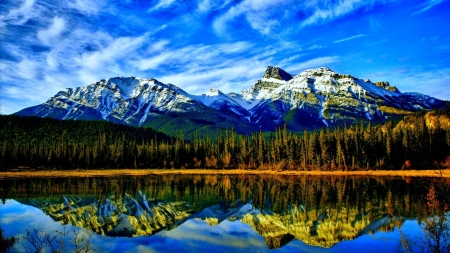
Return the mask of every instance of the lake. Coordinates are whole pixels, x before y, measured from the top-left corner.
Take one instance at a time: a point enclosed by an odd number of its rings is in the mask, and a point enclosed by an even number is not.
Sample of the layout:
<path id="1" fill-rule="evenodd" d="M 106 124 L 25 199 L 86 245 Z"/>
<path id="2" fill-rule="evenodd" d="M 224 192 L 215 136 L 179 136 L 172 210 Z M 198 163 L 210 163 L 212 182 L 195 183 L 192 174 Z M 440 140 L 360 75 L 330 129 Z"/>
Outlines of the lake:
<path id="1" fill-rule="evenodd" d="M 32 178 L 1 179 L 0 225 L 8 237 L 13 236 L 21 240 L 14 245 L 13 252 L 35 251 L 38 246 L 46 253 L 60 248 L 67 252 L 90 249 L 100 252 L 383 252 L 421 252 L 436 248 L 449 249 L 449 212 L 445 213 L 447 207 L 449 183 L 448 179 L 408 177 L 404 178 L 336 176 L 331 177 L 305 176 L 257 175 L 168 175 L 96 177 Z M 436 228 L 443 230 L 437 237 L 433 237 Z"/>

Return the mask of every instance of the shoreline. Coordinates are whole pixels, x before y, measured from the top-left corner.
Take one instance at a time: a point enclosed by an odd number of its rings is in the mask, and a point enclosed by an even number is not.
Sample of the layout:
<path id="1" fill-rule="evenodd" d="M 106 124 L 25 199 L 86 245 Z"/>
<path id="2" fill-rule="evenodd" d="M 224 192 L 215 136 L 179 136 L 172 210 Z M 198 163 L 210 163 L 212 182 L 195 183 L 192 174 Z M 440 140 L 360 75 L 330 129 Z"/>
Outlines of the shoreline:
<path id="1" fill-rule="evenodd" d="M 438 170 L 400 170 L 396 171 L 390 170 L 385 171 L 381 170 L 355 171 L 281 171 L 259 170 L 252 170 L 226 169 L 222 170 L 202 169 L 114 169 L 102 170 L 96 169 L 94 170 L 69 170 L 65 171 L 61 170 L 56 170 L 6 171 L 0 172 L 0 179 L 23 178 L 46 177 L 50 177 L 54 178 L 59 177 L 91 177 L 114 176 L 134 176 L 157 175 L 183 174 L 188 175 L 190 174 L 195 175 L 232 175 L 240 174 L 247 175 L 281 175 L 304 176 L 358 176 L 381 177 L 439 177 L 450 178 L 450 169 Z"/>

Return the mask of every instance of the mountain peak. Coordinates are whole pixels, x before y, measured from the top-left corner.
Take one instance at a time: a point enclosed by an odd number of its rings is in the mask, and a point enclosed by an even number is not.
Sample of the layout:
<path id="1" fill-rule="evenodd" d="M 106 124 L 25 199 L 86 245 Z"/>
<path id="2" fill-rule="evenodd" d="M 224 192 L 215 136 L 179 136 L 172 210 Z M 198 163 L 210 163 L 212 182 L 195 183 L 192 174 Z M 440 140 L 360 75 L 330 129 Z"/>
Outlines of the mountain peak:
<path id="1" fill-rule="evenodd" d="M 208 96 L 217 96 L 223 94 L 222 92 L 217 89 L 213 88 L 212 88 L 205 94 Z"/>
<path id="2" fill-rule="evenodd" d="M 332 76 L 332 75 L 336 74 L 334 71 L 328 68 L 324 67 L 319 67 L 321 68 L 311 69 L 306 70 L 299 74 L 299 76 L 317 76 L 328 75 Z"/>
<path id="3" fill-rule="evenodd" d="M 106 79 L 107 80 L 103 79 L 100 81 L 107 82 L 108 82 L 120 85 L 130 86 L 136 82 L 139 82 L 139 78 L 134 77 L 132 76 L 128 77 L 114 77 Z"/>
<path id="4" fill-rule="evenodd" d="M 115 77 L 104 80 L 103 78 L 99 83 L 112 84 L 119 88 L 124 97 L 129 97 L 134 89 L 139 85 L 140 81 L 141 80 L 131 76 L 132 77 Z"/>
<path id="5" fill-rule="evenodd" d="M 292 79 L 293 77 L 288 73 L 282 69 L 278 67 L 268 66 L 264 74 L 263 78 L 268 78 L 266 79 L 272 78 L 280 80 L 288 81 Z"/>
<path id="6" fill-rule="evenodd" d="M 292 130 L 299 131 L 326 126 L 338 126 L 344 122 L 350 123 L 365 120 L 380 122 L 393 117 L 422 109 L 447 108 L 445 102 L 425 95 L 401 93 L 387 82 L 374 82 L 353 77 L 347 74 L 339 74 L 325 67 L 306 70 L 294 77 L 278 67 L 268 66 L 263 77 L 247 90 L 227 95 L 215 88 L 201 95 L 191 95 L 174 84 L 162 83 L 153 78 L 145 79 L 130 77 L 115 77 L 84 86 L 59 92 L 43 104 L 25 109 L 15 114 L 27 116 L 51 117 L 61 119 L 74 119 L 105 120 L 137 126 L 160 126 L 172 121 L 181 115 L 187 119 L 201 119 L 195 125 L 207 125 L 213 127 L 235 126 L 244 132 L 257 129 L 272 131 L 285 123 Z M 212 112 L 213 116 L 203 115 L 199 112 Z"/>

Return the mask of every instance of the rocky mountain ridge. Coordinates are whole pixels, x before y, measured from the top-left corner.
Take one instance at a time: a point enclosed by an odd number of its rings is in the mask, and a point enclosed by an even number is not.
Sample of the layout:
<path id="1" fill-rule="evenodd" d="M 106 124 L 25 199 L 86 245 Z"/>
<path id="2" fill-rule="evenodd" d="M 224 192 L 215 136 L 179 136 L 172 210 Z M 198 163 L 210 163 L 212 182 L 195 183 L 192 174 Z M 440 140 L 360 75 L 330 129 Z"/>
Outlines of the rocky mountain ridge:
<path id="1" fill-rule="evenodd" d="M 201 95 L 192 95 L 172 84 L 165 84 L 154 79 L 143 79 L 132 77 L 117 77 L 104 80 L 86 86 L 67 89 L 58 93 L 43 104 L 21 110 L 15 114 L 27 116 L 49 117 L 66 120 L 104 120 L 136 126 L 149 126 L 165 132 L 173 131 L 173 125 L 177 124 L 180 129 L 191 133 L 199 130 L 208 131 L 212 129 L 235 128 L 240 134 L 258 130 L 271 131 L 286 124 L 289 129 L 296 131 L 306 130 L 327 126 L 337 126 L 345 123 L 350 124 L 361 121 L 382 122 L 389 118 L 425 109 L 445 108 L 449 106 L 444 101 L 418 93 L 402 93 L 395 87 L 386 82 L 375 82 L 359 79 L 349 75 L 337 73 L 325 67 L 306 70 L 295 76 L 291 75 L 278 67 L 269 66 L 262 77 L 246 91 L 226 94 L 214 88 Z"/>

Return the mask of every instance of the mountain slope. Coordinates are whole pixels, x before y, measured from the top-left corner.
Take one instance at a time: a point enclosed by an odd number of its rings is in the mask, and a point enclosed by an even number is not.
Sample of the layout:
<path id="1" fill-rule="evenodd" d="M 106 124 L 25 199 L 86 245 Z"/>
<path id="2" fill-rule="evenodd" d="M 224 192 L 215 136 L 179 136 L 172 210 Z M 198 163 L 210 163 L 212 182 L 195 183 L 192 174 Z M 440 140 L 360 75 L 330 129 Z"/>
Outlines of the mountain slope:
<path id="1" fill-rule="evenodd" d="M 69 88 L 64 91 L 59 92 L 45 103 L 19 111 L 16 115 L 29 116 L 48 117 L 65 120 L 103 120 L 135 126 L 141 126 L 152 127 L 166 133 L 174 135 L 180 132 L 188 134 L 205 128 L 204 132 L 213 131 L 220 129 L 228 129 L 240 127 L 237 131 L 243 133 L 251 132 L 252 128 L 241 122 L 241 115 L 236 114 L 233 110 L 220 109 L 219 103 L 207 104 L 219 107 L 217 108 L 207 106 L 200 101 L 175 85 L 164 84 L 154 79 L 140 79 L 133 77 L 125 78 L 115 77 L 86 86 L 73 89 Z M 235 111 L 247 112 L 243 109 L 238 107 Z"/>
<path id="2" fill-rule="evenodd" d="M 289 80 L 261 79 L 244 94 L 259 94 L 255 97 L 260 99 L 259 103 L 250 109 L 251 121 L 266 130 L 272 129 L 276 126 L 286 123 L 290 129 L 295 130 L 310 129 L 318 127 L 341 125 L 345 122 L 352 123 L 356 121 L 363 120 L 382 122 L 391 116 L 404 115 L 417 110 L 439 108 L 446 107 L 445 102 L 425 95 L 406 93 L 402 94 L 388 83 L 380 82 L 374 83 L 369 80 L 363 80 L 347 75 L 338 74 L 327 68 L 320 68 L 311 70 L 307 70 Z"/>
<path id="3" fill-rule="evenodd" d="M 162 83 L 154 79 L 141 79 L 133 77 L 124 78 L 118 77 L 102 80 L 93 84 L 73 89 L 69 88 L 56 94 L 43 104 L 21 110 L 15 114 L 29 116 L 50 117 L 64 120 L 69 119 L 104 120 L 136 126 L 148 126 L 172 135 L 182 132 L 187 135 L 195 132 L 204 134 L 227 128 L 235 128 L 238 133 L 248 133 L 259 130 L 272 131 L 286 124 L 289 129 L 297 131 L 316 128 L 341 125 L 345 122 L 349 124 L 360 121 L 382 122 L 392 117 L 401 116 L 420 110 L 442 108 L 448 107 L 444 101 L 417 93 L 402 93 L 395 87 L 386 82 L 375 82 L 359 79 L 349 75 L 339 74 L 325 67 L 303 71 L 294 77 L 280 68 L 269 66 L 260 80 L 243 92 L 225 94 L 215 88 L 203 95 L 191 95 L 175 85 Z"/>

